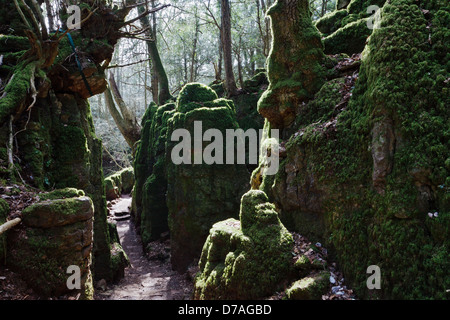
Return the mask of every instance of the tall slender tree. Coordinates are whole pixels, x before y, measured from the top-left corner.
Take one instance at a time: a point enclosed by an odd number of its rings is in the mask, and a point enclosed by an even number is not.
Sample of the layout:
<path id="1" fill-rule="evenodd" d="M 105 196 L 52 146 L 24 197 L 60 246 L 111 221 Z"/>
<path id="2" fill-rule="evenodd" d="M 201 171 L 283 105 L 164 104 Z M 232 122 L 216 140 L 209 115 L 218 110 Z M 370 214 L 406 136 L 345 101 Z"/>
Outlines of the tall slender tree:
<path id="1" fill-rule="evenodd" d="M 158 104 L 163 104 L 172 97 L 170 91 L 168 78 L 163 65 L 159 52 L 157 44 L 157 40 L 156 23 L 151 23 L 148 15 L 145 15 L 140 18 L 141 26 L 146 30 L 145 33 L 146 37 L 152 39 L 147 41 L 147 46 L 149 55 L 151 62 L 151 67 L 155 81 L 151 82 L 158 85 L 158 90 L 157 97 L 154 96 L 154 101 Z M 138 7 L 139 14 L 148 11 L 144 4 Z"/>
<path id="2" fill-rule="evenodd" d="M 221 29 L 222 35 L 223 53 L 225 72 L 225 87 L 227 91 L 229 96 L 233 96 L 237 94 L 237 88 L 233 70 L 232 46 L 231 33 L 231 13 L 229 0 L 221 0 L 221 22 L 222 26 Z"/>

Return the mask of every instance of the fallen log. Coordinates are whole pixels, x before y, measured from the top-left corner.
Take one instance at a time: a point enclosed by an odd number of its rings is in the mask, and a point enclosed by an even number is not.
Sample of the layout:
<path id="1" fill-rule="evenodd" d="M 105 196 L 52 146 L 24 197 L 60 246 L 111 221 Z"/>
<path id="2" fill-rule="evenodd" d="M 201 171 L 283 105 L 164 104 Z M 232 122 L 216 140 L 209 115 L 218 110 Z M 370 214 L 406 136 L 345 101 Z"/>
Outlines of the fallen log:
<path id="1" fill-rule="evenodd" d="M 0 235 L 17 225 L 22 221 L 20 218 L 16 218 L 12 220 L 7 222 L 2 225 L 0 225 Z"/>

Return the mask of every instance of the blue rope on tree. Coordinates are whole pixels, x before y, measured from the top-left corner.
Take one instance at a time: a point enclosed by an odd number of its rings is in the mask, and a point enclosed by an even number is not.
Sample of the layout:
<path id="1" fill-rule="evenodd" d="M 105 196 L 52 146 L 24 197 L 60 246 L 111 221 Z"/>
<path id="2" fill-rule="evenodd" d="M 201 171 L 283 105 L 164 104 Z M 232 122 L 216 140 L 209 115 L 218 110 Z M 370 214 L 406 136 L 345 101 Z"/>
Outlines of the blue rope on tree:
<path id="1" fill-rule="evenodd" d="M 85 85 L 88 90 L 89 94 L 92 96 L 94 95 L 89 84 L 85 75 L 82 68 L 76 49 L 72 36 L 71 37 L 70 33 L 67 33 L 67 35 L 68 39 L 73 51 L 78 68 L 80 72 Z M 60 29 L 61 32 L 64 31 Z"/>

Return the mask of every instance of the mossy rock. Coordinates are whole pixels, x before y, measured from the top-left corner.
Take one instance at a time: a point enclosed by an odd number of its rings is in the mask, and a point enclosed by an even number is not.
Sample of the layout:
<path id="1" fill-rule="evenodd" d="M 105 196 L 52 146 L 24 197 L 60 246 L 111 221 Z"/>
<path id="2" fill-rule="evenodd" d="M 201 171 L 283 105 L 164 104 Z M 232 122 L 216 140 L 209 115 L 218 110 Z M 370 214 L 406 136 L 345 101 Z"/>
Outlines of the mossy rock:
<path id="1" fill-rule="evenodd" d="M 315 25 L 320 32 L 325 36 L 326 36 L 334 32 L 340 28 L 342 23 L 343 18 L 347 16 L 348 15 L 348 11 L 344 9 L 340 10 L 338 10 L 328 13 L 315 22 Z"/>
<path id="2" fill-rule="evenodd" d="M 204 243 L 213 224 L 224 219 L 237 216 L 239 208 L 239 199 L 248 189 L 249 172 L 245 164 L 226 164 L 226 152 L 222 152 L 220 159 L 215 158 L 213 163 L 207 164 L 203 158 L 201 164 L 188 163 L 174 164 L 172 160 L 172 150 L 179 143 L 169 140 L 173 132 L 178 129 L 187 130 L 193 138 L 195 131 L 195 124 L 201 122 L 202 134 L 210 129 L 219 130 L 224 138 L 228 129 L 238 129 L 234 103 L 230 100 L 220 98 L 211 101 L 195 102 L 186 101 L 187 105 L 179 105 L 182 100 L 178 100 L 177 110 L 184 111 L 168 114 L 165 150 L 165 159 L 167 179 L 167 193 L 166 200 L 168 211 L 168 219 L 171 236 L 172 253 L 171 258 L 172 267 L 179 271 L 185 271 L 189 264 L 199 257 Z M 210 145 L 206 141 L 201 144 L 202 149 L 197 148 L 192 154 L 192 161 Z M 184 88 L 197 89 L 205 93 L 211 90 L 195 84 L 188 85 Z M 151 189 L 157 181 L 148 180 L 147 189 Z M 221 146 L 223 151 L 227 150 L 225 138 Z M 213 99 L 216 93 L 208 96 Z"/>
<path id="3" fill-rule="evenodd" d="M 363 51 L 358 80 L 350 92 L 351 97 L 346 108 L 336 114 L 324 112 L 321 117 L 308 117 L 312 110 L 304 114 L 305 123 L 298 122 L 299 126 L 286 143 L 286 154 L 281 163 L 279 172 L 267 189 L 280 212 L 280 218 L 284 224 L 310 238 L 325 244 L 336 257 L 349 283 L 359 297 L 377 299 L 448 299 L 446 289 L 449 285 L 449 278 L 444 271 L 449 262 L 443 258 L 448 252 L 449 209 L 448 184 L 450 173 L 447 163 L 450 148 L 448 136 L 448 86 L 445 81 L 449 77 L 444 75 L 448 62 L 441 46 L 448 37 L 448 26 L 444 23 L 450 16 L 449 7 L 438 1 L 424 3 L 419 7 L 414 0 L 392 0 L 384 4 L 380 27 L 371 34 Z M 366 270 L 369 265 L 377 265 L 382 269 L 381 290 L 368 290 Z M 386 165 L 383 175 L 376 173 L 380 163 L 377 150 L 388 150 L 386 160 L 395 166 Z M 331 82 L 327 91 L 325 85 L 322 98 L 316 96 L 318 106 L 325 104 L 329 97 L 331 107 L 334 95 Z M 431 43 L 427 40 L 431 34 L 423 27 L 435 20 Z M 439 212 L 436 219 L 428 217 L 428 212 Z M 431 10 L 426 15 L 421 9 Z"/>
<path id="4" fill-rule="evenodd" d="M 177 104 L 169 103 L 159 107 L 155 105 L 150 106 L 145 115 L 145 120 L 141 136 L 141 140 L 137 149 L 134 165 L 135 184 L 133 192 L 133 213 L 135 222 L 140 228 L 144 247 L 150 241 L 158 238 L 160 234 L 169 230 L 167 219 L 168 219 L 168 210 L 166 202 L 167 182 L 167 177 L 165 161 L 168 122 L 172 117 Z"/>
<path id="5" fill-rule="evenodd" d="M 124 193 L 130 194 L 133 188 L 134 184 L 134 170 L 131 166 L 130 168 L 126 168 L 122 170 L 112 174 L 105 178 L 105 191 L 107 200 L 113 200 L 118 198 Z"/>
<path id="6" fill-rule="evenodd" d="M 190 111 L 195 105 L 200 106 L 205 102 L 212 101 L 219 99 L 215 91 L 209 87 L 203 84 L 199 83 L 189 83 L 182 88 L 177 99 L 177 106 L 176 110 L 179 112 L 183 112 Z"/>
<path id="7" fill-rule="evenodd" d="M 322 295 L 326 294 L 328 290 L 329 284 L 330 272 L 321 272 L 315 275 L 309 276 L 295 282 L 291 287 L 287 289 L 286 293 L 288 300 L 321 300 Z"/>
<path id="8" fill-rule="evenodd" d="M 63 188 L 65 189 L 60 189 L 52 191 L 47 193 L 43 193 L 39 194 L 40 201 L 41 200 L 52 200 L 68 198 L 81 197 L 85 196 L 85 192 L 83 190 L 79 190 L 75 188 Z"/>
<path id="9" fill-rule="evenodd" d="M 113 273 L 112 281 L 116 282 L 125 277 L 125 268 L 131 265 L 128 257 L 119 242 L 114 242 L 111 246 L 111 265 L 112 275 Z"/>
<path id="10" fill-rule="evenodd" d="M 24 279 L 33 289 L 44 297 L 57 296 L 71 292 L 67 286 L 68 276 L 66 272 L 69 266 L 76 266 L 80 268 L 81 284 L 81 296 L 87 299 L 92 298 L 91 256 L 93 245 L 93 224 L 94 210 L 92 200 L 87 197 L 72 198 L 53 200 L 45 200 L 34 204 L 26 208 L 22 213 L 23 226 L 19 229 L 13 229 L 8 236 L 11 240 L 8 244 L 8 255 L 7 260 L 12 269 L 21 274 Z"/>
<path id="11" fill-rule="evenodd" d="M 212 229 L 204 245 L 199 265 L 200 271 L 195 280 L 194 299 L 255 299 L 262 298 L 273 293 L 280 285 L 282 281 L 290 277 L 292 270 L 291 264 L 293 239 L 291 235 L 284 227 L 279 220 L 273 206 L 267 202 L 267 196 L 261 191 L 249 191 L 242 198 L 240 217 L 241 221 L 232 218 L 215 224 Z"/>
<path id="12" fill-rule="evenodd" d="M 226 92 L 224 84 L 224 82 L 222 81 L 218 83 L 211 83 L 209 86 L 211 89 L 215 91 L 218 97 L 225 97 Z"/>
<path id="13" fill-rule="evenodd" d="M 122 193 L 130 194 L 133 188 L 134 184 L 134 171 L 132 167 L 128 168 L 126 168 L 121 171 L 120 171 L 122 186 Z"/>
<path id="14" fill-rule="evenodd" d="M 55 88 L 56 94 L 45 98 L 38 98 L 35 105 L 30 114 L 27 130 L 20 132 L 17 136 L 19 156 L 23 161 L 21 174 L 23 178 L 36 187 L 42 190 L 72 188 L 83 191 L 93 201 L 95 220 L 93 267 L 96 276 L 109 280 L 111 279 L 110 269 L 110 252 L 106 219 L 107 215 L 102 166 L 102 150 L 101 141 L 96 137 L 89 103 L 78 96 L 70 94 L 60 94 Z M 26 117 L 18 119 L 17 126 L 25 127 Z M 59 198 L 58 192 L 56 192 L 49 199 Z M 69 196 L 63 192 L 60 197 Z M 42 199 L 47 199 L 45 193 Z"/>
<path id="15" fill-rule="evenodd" d="M 41 201 L 30 206 L 23 210 L 22 215 L 22 219 L 24 224 L 30 227 L 41 228 L 50 228 L 63 226 L 68 224 L 72 224 L 79 221 L 85 221 L 91 219 L 94 211 L 92 201 L 89 197 L 83 196 L 82 197 L 63 199 Z"/>
<path id="16" fill-rule="evenodd" d="M 367 38 L 372 34 L 372 30 L 368 28 L 367 23 L 367 17 L 347 24 L 330 35 L 323 39 L 325 49 L 323 50 L 327 54 L 332 54 L 345 53 L 351 55 L 355 53 L 359 53 L 363 51 L 366 44 Z"/>

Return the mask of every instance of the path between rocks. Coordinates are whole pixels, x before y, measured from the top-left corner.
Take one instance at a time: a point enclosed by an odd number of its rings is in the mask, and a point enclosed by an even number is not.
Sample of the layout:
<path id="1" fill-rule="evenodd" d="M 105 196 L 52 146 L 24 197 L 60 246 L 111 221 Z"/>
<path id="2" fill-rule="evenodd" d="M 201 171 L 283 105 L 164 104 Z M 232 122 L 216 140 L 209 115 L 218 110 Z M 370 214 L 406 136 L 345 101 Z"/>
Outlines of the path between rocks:
<path id="1" fill-rule="evenodd" d="M 141 241 L 135 227 L 130 218 L 131 197 L 126 195 L 114 201 L 109 209 L 109 217 L 116 220 L 118 232 L 122 246 L 130 261 L 131 266 L 126 268 L 124 278 L 115 284 L 110 284 L 105 288 L 97 283 L 95 298 L 97 300 L 186 300 L 190 299 L 192 291 L 192 282 L 188 280 L 186 275 L 182 275 L 176 272 L 171 269 L 169 254 L 165 256 L 156 256 L 159 258 L 148 259 L 144 253 Z M 162 247 L 170 248 L 170 240 L 166 239 L 150 244 L 153 247 L 161 248 Z"/>

